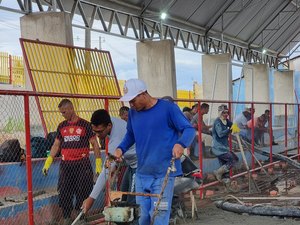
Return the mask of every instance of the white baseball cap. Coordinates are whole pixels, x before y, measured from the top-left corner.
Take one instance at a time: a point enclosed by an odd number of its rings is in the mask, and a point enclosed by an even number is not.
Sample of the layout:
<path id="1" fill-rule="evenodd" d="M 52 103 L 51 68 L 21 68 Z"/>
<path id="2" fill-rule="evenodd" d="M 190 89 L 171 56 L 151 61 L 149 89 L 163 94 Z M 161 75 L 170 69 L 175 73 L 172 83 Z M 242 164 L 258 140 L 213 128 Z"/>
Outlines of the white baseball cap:
<path id="1" fill-rule="evenodd" d="M 142 80 L 136 79 L 130 79 L 126 81 L 123 88 L 124 96 L 119 99 L 119 101 L 123 101 L 128 102 L 135 98 L 138 95 L 146 91 L 147 89 L 146 85 Z"/>

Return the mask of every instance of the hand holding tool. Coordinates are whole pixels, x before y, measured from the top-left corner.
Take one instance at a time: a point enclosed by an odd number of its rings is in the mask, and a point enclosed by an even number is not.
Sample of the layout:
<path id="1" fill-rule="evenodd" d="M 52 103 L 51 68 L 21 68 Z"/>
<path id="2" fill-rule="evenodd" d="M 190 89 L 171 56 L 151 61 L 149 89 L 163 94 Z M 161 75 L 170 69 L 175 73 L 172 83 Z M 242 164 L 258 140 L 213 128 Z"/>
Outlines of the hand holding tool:
<path id="1" fill-rule="evenodd" d="M 236 123 L 233 123 L 230 129 L 231 130 L 233 134 L 241 132 L 240 131 L 240 129 Z"/>
<path id="2" fill-rule="evenodd" d="M 102 170 L 102 159 L 100 158 L 96 158 L 95 163 L 95 171 L 98 176 L 101 172 Z"/>

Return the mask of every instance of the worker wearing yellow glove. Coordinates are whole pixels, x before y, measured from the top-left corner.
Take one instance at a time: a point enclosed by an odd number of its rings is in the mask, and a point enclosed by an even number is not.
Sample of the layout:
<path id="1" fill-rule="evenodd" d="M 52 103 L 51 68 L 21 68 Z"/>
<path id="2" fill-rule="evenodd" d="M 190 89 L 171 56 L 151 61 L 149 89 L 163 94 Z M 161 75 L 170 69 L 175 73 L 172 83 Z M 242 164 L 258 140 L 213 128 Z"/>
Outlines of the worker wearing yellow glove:
<path id="1" fill-rule="evenodd" d="M 102 159 L 100 158 L 96 158 L 96 162 L 95 160 L 96 163 L 95 167 L 96 165 L 95 170 L 96 174 L 99 175 L 101 173 L 102 169 Z"/>
<path id="2" fill-rule="evenodd" d="M 240 131 L 240 129 L 236 123 L 233 123 L 230 129 L 234 135 L 234 133 L 239 133 Z"/>
<path id="3" fill-rule="evenodd" d="M 76 113 L 72 102 L 68 99 L 62 99 L 58 106 L 59 111 L 65 120 L 58 125 L 55 140 L 52 146 L 48 157 L 45 162 L 42 172 L 46 176 L 53 161 L 54 157 L 61 153 L 61 160 L 59 160 L 59 171 L 55 171 L 58 175 L 58 182 L 59 190 L 58 200 L 62 209 L 62 213 L 64 220 L 63 224 L 70 224 L 72 209 L 79 210 L 82 204 L 84 199 L 88 197 L 93 188 L 94 180 L 92 166 L 90 160 L 90 147 L 94 152 L 94 156 L 96 159 L 96 172 L 101 172 L 101 163 L 100 150 L 97 138 L 89 122 L 79 117 Z"/>
<path id="4" fill-rule="evenodd" d="M 46 176 L 48 175 L 48 171 L 53 161 L 53 157 L 52 156 L 48 156 L 48 157 L 45 162 L 44 166 L 42 170 L 43 175 Z"/>

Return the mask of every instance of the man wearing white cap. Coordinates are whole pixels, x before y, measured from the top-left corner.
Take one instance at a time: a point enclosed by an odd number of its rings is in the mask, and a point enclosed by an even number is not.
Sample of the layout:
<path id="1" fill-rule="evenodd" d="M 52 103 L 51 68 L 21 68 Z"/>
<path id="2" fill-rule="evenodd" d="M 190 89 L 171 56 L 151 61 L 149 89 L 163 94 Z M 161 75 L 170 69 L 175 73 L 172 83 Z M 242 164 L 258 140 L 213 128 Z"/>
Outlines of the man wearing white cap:
<path id="1" fill-rule="evenodd" d="M 245 110 L 235 117 L 234 121 L 240 129 L 240 136 L 247 140 L 247 141 L 251 142 L 251 131 L 247 125 L 247 123 L 250 119 L 251 121 L 251 113 L 253 113 L 256 111 L 250 107 L 246 107 Z"/>
<path id="2" fill-rule="evenodd" d="M 127 133 L 115 152 L 115 157 L 121 157 L 133 143 L 136 143 L 136 151 L 138 160 L 138 164 L 136 174 L 136 191 L 151 194 L 159 194 L 162 189 L 164 179 L 172 158 L 176 158 L 175 162 L 176 172 L 171 172 L 161 201 L 158 209 L 158 213 L 154 221 L 154 225 L 165 225 L 169 223 L 169 220 L 175 177 L 182 174 L 180 158 L 185 148 L 191 144 L 195 135 L 194 129 L 175 103 L 150 97 L 144 82 L 138 79 L 129 79 L 124 86 L 124 95 L 119 101 L 128 101 L 130 105 L 127 127 Z M 141 215 L 139 220 L 139 224 L 144 225 L 150 225 L 156 203 L 158 199 L 155 197 L 136 196 L 136 200 L 141 209 Z"/>

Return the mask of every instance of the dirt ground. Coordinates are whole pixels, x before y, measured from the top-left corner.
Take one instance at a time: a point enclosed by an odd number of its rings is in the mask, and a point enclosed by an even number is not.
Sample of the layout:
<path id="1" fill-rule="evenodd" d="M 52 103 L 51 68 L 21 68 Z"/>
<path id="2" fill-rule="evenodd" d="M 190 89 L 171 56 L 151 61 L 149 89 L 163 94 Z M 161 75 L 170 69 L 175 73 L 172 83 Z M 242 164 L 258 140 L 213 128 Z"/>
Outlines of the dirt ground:
<path id="1" fill-rule="evenodd" d="M 239 214 L 231 212 L 225 211 L 216 207 L 211 201 L 206 206 L 199 209 L 199 216 L 200 218 L 194 221 L 188 219 L 185 224 L 183 221 L 178 221 L 179 223 L 176 224 L 195 225 L 203 224 L 208 225 L 229 225 L 233 224 L 242 225 L 296 225 L 300 225 L 300 219 L 286 218 L 271 217 L 263 216 L 257 216 L 245 214 Z"/>

